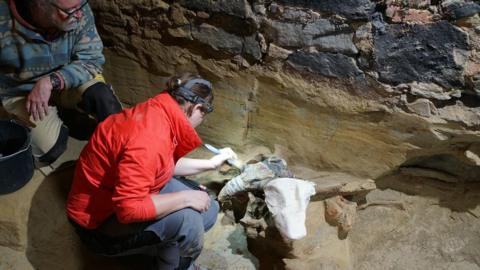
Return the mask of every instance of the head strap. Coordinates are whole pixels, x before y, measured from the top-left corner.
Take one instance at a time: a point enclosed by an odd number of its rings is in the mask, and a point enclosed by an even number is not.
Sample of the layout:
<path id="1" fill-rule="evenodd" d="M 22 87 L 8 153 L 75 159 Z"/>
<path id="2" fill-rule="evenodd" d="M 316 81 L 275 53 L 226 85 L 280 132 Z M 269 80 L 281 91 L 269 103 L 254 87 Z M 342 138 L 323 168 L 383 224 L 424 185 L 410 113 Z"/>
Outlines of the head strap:
<path id="1" fill-rule="evenodd" d="M 206 86 L 211 89 L 212 89 L 212 86 L 210 82 L 206 80 L 197 78 L 199 79 L 193 79 L 188 81 L 183 87 L 190 89 L 191 89 L 193 85 L 197 84 L 201 84 Z"/>
<path id="2" fill-rule="evenodd" d="M 182 97 L 186 100 L 195 104 L 203 104 L 209 108 L 208 111 L 209 113 L 212 109 L 210 104 L 203 98 L 199 96 L 190 89 L 196 84 L 201 84 L 211 89 L 212 89 L 212 86 L 210 82 L 206 80 L 202 79 L 193 79 L 188 81 L 185 85 L 178 87 L 178 89 L 172 94 Z"/>

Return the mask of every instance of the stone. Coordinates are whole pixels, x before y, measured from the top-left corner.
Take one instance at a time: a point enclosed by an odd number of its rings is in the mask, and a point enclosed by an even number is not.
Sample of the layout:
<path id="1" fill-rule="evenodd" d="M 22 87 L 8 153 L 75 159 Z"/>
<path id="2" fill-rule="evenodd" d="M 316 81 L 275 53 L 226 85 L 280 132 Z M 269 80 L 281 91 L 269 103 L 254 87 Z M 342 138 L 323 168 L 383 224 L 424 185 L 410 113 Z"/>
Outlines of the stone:
<path id="1" fill-rule="evenodd" d="M 320 49 L 324 47 L 332 51 L 340 51 L 355 52 L 356 49 L 351 40 L 351 35 L 347 34 L 338 34 L 338 38 L 335 33 L 344 31 L 349 27 L 346 25 L 336 25 L 325 19 L 320 19 L 303 25 L 298 23 L 294 23 L 275 21 L 266 21 L 264 24 L 267 29 L 266 34 L 273 43 L 283 47 L 302 47 L 316 45 Z M 337 46 L 336 42 L 340 42 Z"/>
<path id="2" fill-rule="evenodd" d="M 447 91 L 438 85 L 434 83 L 412 82 L 414 83 L 406 84 L 406 86 L 411 94 L 422 97 L 431 99 L 442 100 L 448 100 L 454 97 L 459 95 L 458 91 L 456 90 Z"/>
<path id="3" fill-rule="evenodd" d="M 325 36 L 313 39 L 311 43 L 314 46 L 320 51 L 329 52 L 336 52 L 348 55 L 354 55 L 358 53 L 358 51 L 354 44 L 352 40 L 354 34 L 339 34 L 333 35 Z"/>
<path id="4" fill-rule="evenodd" d="M 402 17 L 403 11 L 401 7 L 396 5 L 389 5 L 386 10 L 385 13 L 386 16 L 392 20 L 392 22 L 396 22 L 397 23 L 402 21 Z"/>
<path id="5" fill-rule="evenodd" d="M 315 178 L 306 177 L 309 181 L 313 181 L 315 185 L 316 196 L 322 198 L 326 198 L 337 195 L 344 196 L 361 195 L 365 195 L 371 191 L 376 189 L 375 182 L 371 179 L 366 178 L 358 177 L 344 173 L 334 172 L 317 172 Z"/>
<path id="6" fill-rule="evenodd" d="M 276 45 L 277 44 L 271 43 L 270 43 L 268 48 L 267 59 L 268 60 L 272 61 L 273 60 L 283 60 L 287 59 L 290 54 L 293 53 L 291 50 L 288 50 Z"/>
<path id="7" fill-rule="evenodd" d="M 480 110 L 476 107 L 465 107 L 461 101 L 456 101 L 454 104 L 440 108 L 438 108 L 438 115 L 443 119 L 454 122 L 460 123 L 468 127 L 475 127 L 480 125 Z"/>
<path id="8" fill-rule="evenodd" d="M 177 26 L 188 25 L 190 24 L 189 20 L 185 17 L 184 12 L 182 7 L 176 5 L 172 5 L 170 9 L 170 19 L 176 27 Z"/>
<path id="9" fill-rule="evenodd" d="M 431 4 L 431 0 L 408 0 L 408 6 L 414 8 L 428 8 Z"/>
<path id="10" fill-rule="evenodd" d="M 454 49 L 463 50 L 468 50 L 469 48 L 466 34 L 445 21 L 441 21 L 435 23 L 424 25 L 419 24 L 415 25 L 388 25 L 384 34 L 377 32 L 374 35 L 376 69 L 379 73 L 381 81 L 393 84 L 407 83 L 412 81 L 427 82 L 433 82 L 445 87 L 463 86 L 464 82 L 462 74 L 464 66 L 455 61 L 454 53 Z M 440 31 L 443 35 L 437 35 Z"/>
<path id="11" fill-rule="evenodd" d="M 155 6 L 153 7 L 158 8 L 164 11 L 168 11 L 168 10 L 170 7 L 171 6 L 167 3 L 161 0 L 152 0 L 152 6 Z"/>
<path id="12" fill-rule="evenodd" d="M 362 78 L 363 73 L 356 65 L 354 59 L 341 54 L 325 53 L 321 52 L 315 53 L 306 53 L 301 51 L 290 54 L 288 58 L 287 63 L 295 69 L 300 71 L 304 71 L 315 74 L 335 78 L 351 78 L 355 79 Z"/>
<path id="13" fill-rule="evenodd" d="M 340 234 L 344 239 L 348 234 L 348 232 L 352 229 L 355 218 L 356 211 L 357 205 L 355 202 L 351 202 L 347 200 L 341 196 L 334 196 L 336 197 L 329 198 L 325 200 L 325 219 L 330 223 L 338 226 Z"/>
<path id="14" fill-rule="evenodd" d="M 426 10 L 410 9 L 406 11 L 406 12 L 403 19 L 403 22 L 408 23 L 422 23 L 420 24 L 432 23 L 434 20 L 433 14 L 430 11 Z"/>
<path id="15" fill-rule="evenodd" d="M 260 44 L 255 36 L 248 36 L 243 38 L 229 33 L 222 29 L 205 23 L 192 28 L 192 38 L 210 47 L 214 50 L 234 55 L 241 55 L 245 54 L 256 60 L 260 60 L 262 56 Z"/>
<path id="16" fill-rule="evenodd" d="M 256 5 L 254 7 L 254 11 L 258 14 L 262 15 L 266 15 L 266 9 L 265 5 L 261 4 Z"/>
<path id="17" fill-rule="evenodd" d="M 192 28 L 192 37 L 196 40 L 209 46 L 214 50 L 219 51 L 224 51 L 231 54 L 241 54 L 243 46 L 243 40 L 239 37 L 235 35 L 228 33 L 222 29 L 208 24 L 203 23 L 203 24 L 196 26 Z"/>
<path id="18" fill-rule="evenodd" d="M 192 0 L 181 0 L 175 2 L 186 8 L 196 11 L 202 11 L 206 12 L 210 14 L 215 13 L 224 13 L 233 16 L 241 18 L 249 18 L 253 16 L 250 4 L 245 0 L 224 0 L 214 1 Z"/>
<path id="19" fill-rule="evenodd" d="M 253 270 L 258 269 L 259 262 L 257 258 L 252 255 L 248 248 L 247 237 L 242 226 L 240 224 L 228 225 L 223 225 L 220 221 L 224 218 L 224 213 L 219 213 L 218 220 L 212 229 L 205 234 L 204 239 L 204 247 L 200 256 L 195 263 L 209 269 L 220 269 L 233 270 L 238 269 Z"/>
<path id="20" fill-rule="evenodd" d="M 198 11 L 196 14 L 196 16 L 202 19 L 208 19 L 210 18 L 210 14 L 209 14 L 206 12 L 202 11 Z"/>
<path id="21" fill-rule="evenodd" d="M 412 112 L 417 114 L 423 117 L 430 117 L 433 115 L 437 114 L 437 110 L 435 106 L 430 100 L 423 98 L 419 98 L 413 102 L 409 103 L 406 104 L 407 108 Z"/>
<path id="22" fill-rule="evenodd" d="M 446 182 L 454 182 L 463 181 L 466 183 L 478 183 L 480 178 L 480 167 L 471 162 L 473 161 L 465 156 L 465 149 L 455 149 L 455 146 L 451 146 L 452 149 L 448 150 L 448 149 L 441 151 L 440 150 L 435 153 L 430 153 L 413 157 L 401 166 L 401 170 L 410 175 L 427 177 Z"/>
<path id="23" fill-rule="evenodd" d="M 450 183 L 456 183 L 460 180 L 456 177 L 447 173 L 444 173 L 440 171 L 436 170 L 428 169 L 424 168 L 408 167 L 403 167 L 405 168 L 400 168 L 400 172 L 403 174 L 418 177 L 425 177 L 434 179 Z"/>
<path id="24" fill-rule="evenodd" d="M 181 27 L 169 28 L 167 30 L 168 34 L 173 37 L 178 38 L 193 40 L 191 33 L 190 26 L 179 26 Z"/>
<path id="25" fill-rule="evenodd" d="M 244 37 L 243 48 L 244 53 L 250 56 L 254 59 L 258 61 L 262 59 L 262 50 L 261 45 L 262 41 L 261 37 L 256 35 L 251 35 L 253 36 L 248 36 Z"/>
<path id="26" fill-rule="evenodd" d="M 320 11 L 324 13 L 339 14 L 350 20 L 366 20 L 368 17 L 373 12 L 375 5 L 374 3 L 368 0 L 349 0 L 339 1 L 331 0 L 313 1 L 291 0 L 282 0 L 276 2 L 291 6 L 300 6 L 302 7 Z"/>
<path id="27" fill-rule="evenodd" d="M 445 0 L 447 1 L 442 1 L 441 5 L 445 18 L 452 20 L 456 20 L 475 15 L 480 12 L 480 5 L 474 2 L 461 0 Z"/>
<path id="28" fill-rule="evenodd" d="M 354 42 L 355 46 L 361 54 L 370 56 L 373 51 L 373 43 L 372 24 L 370 23 L 366 23 L 357 28 L 356 33 L 355 31 Z"/>

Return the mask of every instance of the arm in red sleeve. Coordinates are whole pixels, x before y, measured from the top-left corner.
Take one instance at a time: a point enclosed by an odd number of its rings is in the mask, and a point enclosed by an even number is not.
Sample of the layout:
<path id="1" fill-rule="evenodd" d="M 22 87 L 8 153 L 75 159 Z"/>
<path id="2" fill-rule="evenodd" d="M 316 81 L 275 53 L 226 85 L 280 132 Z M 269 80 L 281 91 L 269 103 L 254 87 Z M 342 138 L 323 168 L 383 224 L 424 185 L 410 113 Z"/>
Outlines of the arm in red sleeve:
<path id="1" fill-rule="evenodd" d="M 146 221 L 155 219 L 156 215 L 156 210 L 151 198 L 150 193 L 155 177 L 155 159 L 154 154 L 149 152 L 146 146 L 128 146 L 125 150 L 121 157 L 118 168 L 118 177 L 115 185 L 113 197 L 115 212 L 120 223 L 129 223 Z"/>

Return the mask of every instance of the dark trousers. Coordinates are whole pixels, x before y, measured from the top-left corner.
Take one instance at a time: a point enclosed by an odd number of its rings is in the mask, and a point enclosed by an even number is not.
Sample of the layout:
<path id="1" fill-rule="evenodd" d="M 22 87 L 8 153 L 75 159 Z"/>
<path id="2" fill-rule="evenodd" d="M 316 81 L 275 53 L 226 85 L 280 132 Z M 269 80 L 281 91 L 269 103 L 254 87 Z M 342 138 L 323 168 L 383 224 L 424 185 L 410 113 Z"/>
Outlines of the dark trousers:
<path id="1" fill-rule="evenodd" d="M 151 257 L 152 265 L 152 269 L 187 269 L 192 266 L 193 262 L 200 254 L 203 247 L 203 238 L 204 232 L 210 229 L 215 223 L 219 209 L 218 203 L 212 200 L 212 203 L 208 211 L 201 213 L 190 208 L 185 208 L 170 214 L 158 220 L 150 222 L 130 224 L 120 224 L 114 216 L 104 223 L 100 228 L 93 230 L 88 230 L 83 228 L 71 221 L 83 242 L 93 251 L 98 254 L 109 256 L 121 256 L 137 254 L 142 254 Z M 162 194 L 192 189 L 173 177 L 159 193 Z"/>
<path id="2" fill-rule="evenodd" d="M 39 157 L 39 161 L 48 164 L 54 162 L 66 149 L 69 135 L 80 140 L 88 140 L 99 122 L 103 121 L 107 117 L 122 110 L 121 104 L 116 96 L 110 86 L 102 82 L 97 82 L 86 89 L 83 93 L 80 101 L 75 108 L 70 108 L 62 107 L 60 95 L 57 94 L 53 99 L 57 103 L 59 117 L 62 119 L 63 123 L 56 141 L 52 148 L 47 152 L 43 156 Z M 78 109 L 82 109 L 83 113 L 80 113 Z M 96 119 L 91 119 L 92 114 Z"/>

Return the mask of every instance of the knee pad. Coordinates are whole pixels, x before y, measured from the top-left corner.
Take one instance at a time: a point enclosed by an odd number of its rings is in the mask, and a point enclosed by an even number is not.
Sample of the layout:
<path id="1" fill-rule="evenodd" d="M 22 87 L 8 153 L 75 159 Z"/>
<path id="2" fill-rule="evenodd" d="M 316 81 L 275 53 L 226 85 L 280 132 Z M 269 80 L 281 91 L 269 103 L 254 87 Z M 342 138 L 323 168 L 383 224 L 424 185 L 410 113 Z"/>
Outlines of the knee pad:
<path id="1" fill-rule="evenodd" d="M 60 132 L 57 140 L 53 147 L 46 153 L 40 157 L 38 159 L 39 162 L 49 165 L 50 164 L 57 160 L 60 155 L 66 151 L 67 145 L 69 132 L 67 127 L 63 125 L 62 125 L 60 129 Z"/>
<path id="2" fill-rule="evenodd" d="M 107 117 L 112 114 L 119 112 L 122 108 L 121 104 L 110 86 L 102 82 L 99 82 L 94 84 L 87 88 L 83 94 L 82 99 L 81 106 L 86 112 L 95 114 L 99 121 L 103 121 Z"/>

